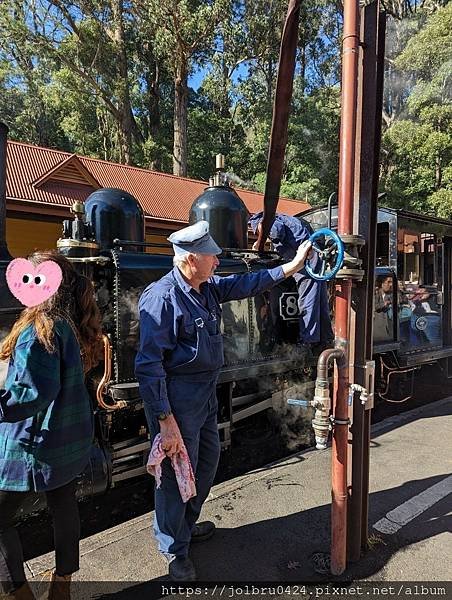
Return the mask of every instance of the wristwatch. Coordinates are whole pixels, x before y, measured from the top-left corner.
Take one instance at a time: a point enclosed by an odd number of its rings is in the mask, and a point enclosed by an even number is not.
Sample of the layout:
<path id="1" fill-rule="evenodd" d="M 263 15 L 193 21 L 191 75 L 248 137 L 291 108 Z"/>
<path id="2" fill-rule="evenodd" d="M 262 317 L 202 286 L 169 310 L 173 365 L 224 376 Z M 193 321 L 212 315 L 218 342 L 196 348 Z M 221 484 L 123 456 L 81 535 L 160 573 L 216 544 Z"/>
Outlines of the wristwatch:
<path id="1" fill-rule="evenodd" d="M 166 411 L 168 412 L 163 412 L 159 414 L 157 418 L 158 418 L 159 421 L 163 421 L 164 420 L 168 417 L 172 415 L 172 412 L 170 411 Z"/>

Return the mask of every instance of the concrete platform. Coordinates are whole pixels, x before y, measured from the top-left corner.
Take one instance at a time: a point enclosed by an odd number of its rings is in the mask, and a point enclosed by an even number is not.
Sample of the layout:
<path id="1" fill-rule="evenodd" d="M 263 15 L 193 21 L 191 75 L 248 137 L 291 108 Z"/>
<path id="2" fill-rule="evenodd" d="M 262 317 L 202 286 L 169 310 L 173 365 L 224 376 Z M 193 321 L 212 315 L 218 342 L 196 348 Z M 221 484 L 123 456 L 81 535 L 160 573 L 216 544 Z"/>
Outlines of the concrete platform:
<path id="1" fill-rule="evenodd" d="M 357 563 L 351 564 L 338 581 L 388 581 L 439 582 L 452 580 L 451 558 L 452 554 L 452 468 L 452 397 L 382 422 L 372 429 L 370 517 L 371 548 Z M 205 505 L 202 518 L 214 520 L 218 528 L 215 537 L 202 544 L 193 545 L 191 555 L 202 582 L 267 582 L 334 581 L 331 575 L 322 576 L 315 572 L 310 558 L 313 552 L 330 550 L 330 490 L 331 450 L 309 450 L 216 486 Z M 152 512 L 81 541 L 81 568 L 74 580 L 84 582 L 114 582 L 110 594 L 104 584 L 99 584 L 95 597 L 128 598 L 149 597 L 145 582 L 162 581 L 167 573 L 166 563 L 157 552 L 151 529 Z M 53 553 L 27 561 L 30 577 L 35 581 L 42 579 L 42 573 L 53 566 Z"/>

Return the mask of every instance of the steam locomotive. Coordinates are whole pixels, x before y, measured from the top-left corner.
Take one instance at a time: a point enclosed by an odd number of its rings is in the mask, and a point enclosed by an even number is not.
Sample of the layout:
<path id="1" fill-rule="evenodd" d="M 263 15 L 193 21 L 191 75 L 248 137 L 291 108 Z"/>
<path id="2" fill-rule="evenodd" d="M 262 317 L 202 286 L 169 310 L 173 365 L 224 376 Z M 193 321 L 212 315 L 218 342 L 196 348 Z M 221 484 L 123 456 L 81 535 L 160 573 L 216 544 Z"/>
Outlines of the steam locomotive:
<path id="1" fill-rule="evenodd" d="M 97 301 L 103 318 L 104 361 L 88 378 L 95 417 L 96 431 L 90 463 L 80 480 L 79 492 L 82 497 L 103 492 L 118 482 L 143 474 L 149 446 L 149 435 L 134 370 L 134 360 L 139 338 L 138 299 L 147 284 L 160 278 L 172 268 L 172 256 L 151 252 L 144 235 L 144 214 L 139 204 L 129 193 L 116 189 L 96 190 L 84 203 L 76 203 L 73 208 L 74 219 L 64 221 L 58 249 L 95 283 Z M 376 294 L 386 295 L 385 310 L 374 313 L 374 353 L 378 362 L 377 385 L 383 398 L 402 400 L 409 396 L 414 372 L 424 364 L 435 364 L 448 378 L 452 371 L 450 272 L 452 245 L 452 223 L 439 219 L 428 219 L 405 212 L 382 209 L 378 213 Z M 287 407 L 287 398 L 309 399 L 313 394 L 317 357 L 304 347 L 297 344 L 298 328 L 297 292 L 293 279 L 289 278 L 271 290 L 252 298 L 228 303 L 223 306 L 223 328 L 225 360 L 218 383 L 218 423 L 223 449 L 233 444 L 232 432 L 244 421 L 272 408 L 279 412 L 296 411 L 298 419 L 309 432 L 312 409 Z M 189 221 L 208 220 L 213 237 L 224 250 L 217 271 L 219 275 L 249 272 L 280 265 L 280 258 L 272 252 L 256 253 L 248 249 L 246 207 L 232 188 L 218 177 L 192 205 Z M 22 308 L 7 289 L 4 272 L 10 259 L 4 237 L 0 236 L 0 338 L 9 329 Z M 337 210 L 312 209 L 302 215 L 315 228 L 336 228 Z M 379 284 L 384 279 L 387 291 L 383 293 Z M 0 194 L 4 199 L 4 182 Z"/>
<path id="2" fill-rule="evenodd" d="M 145 241 L 143 212 L 138 202 L 129 193 L 116 189 L 101 189 L 92 193 L 84 203 L 76 203 L 73 207 L 74 219 L 64 221 L 62 237 L 57 242 L 58 250 L 72 261 L 80 271 L 94 282 L 97 302 L 103 318 L 104 362 L 90 374 L 87 382 L 93 401 L 96 432 L 90 464 L 81 479 L 79 490 L 82 496 L 103 492 L 118 482 L 143 474 L 150 444 L 142 402 L 134 372 L 134 361 L 139 339 L 138 299 L 145 287 L 172 269 L 172 256 L 147 252 L 150 246 Z M 298 332 L 297 295 L 294 281 L 290 278 L 269 291 L 252 298 L 228 303 L 223 308 L 222 332 L 224 337 L 225 362 L 219 378 L 217 393 L 219 404 L 218 423 L 223 449 L 231 446 L 233 429 L 244 420 L 277 405 L 284 407 L 287 396 L 295 392 L 306 397 L 313 388 L 314 357 L 306 349 L 296 344 Z M 277 255 L 270 253 L 258 254 L 248 250 L 247 229 L 248 211 L 240 198 L 227 183 L 217 180 L 193 203 L 189 221 L 208 220 L 213 237 L 224 249 L 217 271 L 219 275 L 250 272 L 275 266 L 281 262 Z M 3 333 L 9 329 L 22 308 L 6 288 L 4 273 L 7 263 L 4 259 L 0 280 L 2 285 L 0 327 Z M 309 430 L 309 414 L 303 413 L 303 417 Z"/>

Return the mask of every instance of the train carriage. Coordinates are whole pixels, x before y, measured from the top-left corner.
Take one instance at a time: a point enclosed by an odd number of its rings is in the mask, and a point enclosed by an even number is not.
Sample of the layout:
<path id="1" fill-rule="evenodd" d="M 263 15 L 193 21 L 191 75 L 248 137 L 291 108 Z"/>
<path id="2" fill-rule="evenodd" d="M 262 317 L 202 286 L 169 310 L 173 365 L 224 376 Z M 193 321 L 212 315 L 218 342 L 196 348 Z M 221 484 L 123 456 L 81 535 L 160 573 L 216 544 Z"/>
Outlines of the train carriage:
<path id="1" fill-rule="evenodd" d="M 410 398 L 414 373 L 424 365 L 435 365 L 439 376 L 448 378 L 452 377 L 452 304 L 451 300 L 452 250 L 452 222 L 444 219 L 429 217 L 402 210 L 379 208 L 378 215 L 376 245 L 376 257 L 373 332 L 373 350 L 379 364 L 377 371 L 379 390 L 383 398 L 401 401 Z M 337 228 L 337 207 L 312 209 L 299 215 L 310 223 L 315 230 L 324 227 Z"/>

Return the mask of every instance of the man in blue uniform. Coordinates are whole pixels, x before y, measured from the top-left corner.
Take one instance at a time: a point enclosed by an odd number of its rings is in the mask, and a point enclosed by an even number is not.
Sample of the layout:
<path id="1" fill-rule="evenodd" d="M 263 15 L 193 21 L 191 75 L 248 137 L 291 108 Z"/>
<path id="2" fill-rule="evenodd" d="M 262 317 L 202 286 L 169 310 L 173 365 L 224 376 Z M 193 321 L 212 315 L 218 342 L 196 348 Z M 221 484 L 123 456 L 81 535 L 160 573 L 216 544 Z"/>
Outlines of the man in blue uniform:
<path id="1" fill-rule="evenodd" d="M 304 344 L 326 346 L 330 344 L 334 337 L 332 329 L 329 308 L 326 282 L 312 279 L 302 268 L 294 277 L 297 283 L 300 318 L 299 322 L 300 328 L 300 342 Z M 301 219 L 283 214 L 276 214 L 269 236 L 275 251 L 285 260 L 289 261 L 293 259 L 300 244 L 309 238 L 313 231 L 309 223 Z M 258 212 L 250 218 L 249 223 L 254 233 L 260 232 L 263 213 Z M 315 254 L 311 259 L 311 265 L 314 261 L 314 270 L 316 267 L 315 261 L 319 257 Z"/>
<path id="2" fill-rule="evenodd" d="M 168 239 L 172 242 L 175 254 L 174 270 L 146 288 L 139 301 L 140 321 L 140 344 L 136 359 L 136 372 L 148 422 L 154 436 L 160 431 L 165 452 L 169 458 L 179 451 L 183 440 L 188 452 L 196 481 L 197 495 L 184 504 L 181 498 L 174 472 L 169 461 L 165 459 L 162 464 L 162 483 L 155 495 L 155 516 L 154 529 L 160 551 L 169 559 L 169 576 L 175 581 L 188 581 L 196 578 L 194 567 L 188 556 L 189 543 L 207 539 L 214 533 L 215 525 L 210 522 L 196 523 L 215 476 L 220 453 L 220 444 L 217 425 L 216 383 L 223 360 L 223 340 L 220 332 L 221 304 L 228 301 L 252 296 L 272 287 L 301 269 L 310 248 L 310 242 L 303 243 L 288 263 L 278 267 L 253 273 L 223 277 L 214 276 L 221 250 L 209 234 L 209 224 L 204 220 L 170 235 Z"/>

